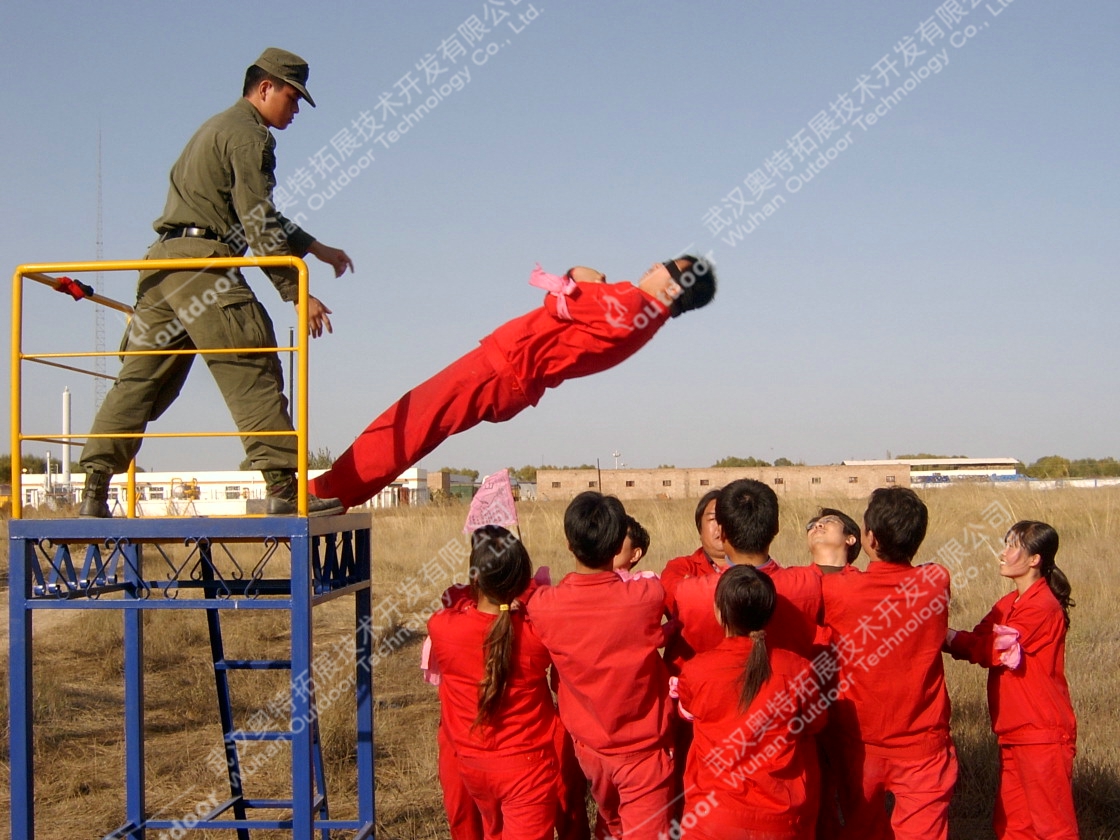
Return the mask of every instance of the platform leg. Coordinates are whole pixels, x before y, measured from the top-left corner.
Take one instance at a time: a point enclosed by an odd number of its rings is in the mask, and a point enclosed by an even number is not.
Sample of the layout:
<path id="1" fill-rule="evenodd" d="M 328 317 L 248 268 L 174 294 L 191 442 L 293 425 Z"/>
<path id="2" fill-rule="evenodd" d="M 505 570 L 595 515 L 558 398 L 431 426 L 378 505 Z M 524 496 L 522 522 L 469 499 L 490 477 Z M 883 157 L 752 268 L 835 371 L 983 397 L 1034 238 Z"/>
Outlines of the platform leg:
<path id="1" fill-rule="evenodd" d="M 375 807 L 373 699 L 372 658 L 373 654 L 372 633 L 372 588 L 368 584 L 355 593 L 356 660 L 357 784 L 358 816 L 360 822 L 373 827 Z M 371 578 L 371 535 L 369 531 L 359 531 L 354 534 L 355 542 L 355 557 L 358 579 L 369 582 Z"/>
<path id="2" fill-rule="evenodd" d="M 292 766 L 292 837 L 311 838 L 313 831 L 313 811 L 314 789 L 312 770 L 314 695 L 313 691 L 311 606 L 310 539 L 301 535 L 291 537 L 292 573 L 290 596 L 291 601 L 291 642 L 292 742 L 291 756 Z"/>
<path id="3" fill-rule="evenodd" d="M 32 612 L 27 606 L 31 596 L 29 572 L 34 549 L 29 540 L 12 538 L 9 542 L 9 574 L 9 735 L 10 767 L 11 835 L 15 840 L 30 840 L 34 835 L 33 705 L 32 631 L 33 627 Z"/>
<path id="4" fill-rule="evenodd" d="M 126 825 L 133 827 L 127 836 L 139 840 L 145 837 L 145 810 L 144 715 L 143 615 L 141 609 L 125 608 L 123 619 L 124 710 L 125 723 Z M 127 598 L 134 599 L 141 590 L 141 549 L 138 545 L 121 546 L 129 561 L 125 565 L 130 586 Z"/>

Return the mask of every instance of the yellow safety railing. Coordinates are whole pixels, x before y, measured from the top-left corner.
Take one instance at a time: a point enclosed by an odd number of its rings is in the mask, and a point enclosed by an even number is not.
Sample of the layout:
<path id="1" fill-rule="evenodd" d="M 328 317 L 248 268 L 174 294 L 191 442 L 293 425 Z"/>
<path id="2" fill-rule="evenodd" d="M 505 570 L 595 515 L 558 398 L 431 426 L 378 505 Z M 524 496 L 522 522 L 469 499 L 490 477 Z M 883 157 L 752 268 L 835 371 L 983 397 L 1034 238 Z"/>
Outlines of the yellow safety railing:
<path id="1" fill-rule="evenodd" d="M 308 497 L 306 480 L 308 464 L 308 269 L 303 259 L 291 256 L 104 261 L 27 264 L 18 266 L 13 274 L 11 348 L 11 478 L 12 518 L 21 518 L 23 497 L 20 467 L 23 442 L 29 440 L 60 443 L 98 438 L 241 437 L 251 434 L 257 436 L 290 436 L 289 430 L 266 430 L 250 432 L 152 432 L 121 434 L 88 434 L 24 433 L 22 427 L 22 366 L 24 362 L 33 362 L 97 377 L 106 377 L 102 373 L 51 361 L 55 359 L 109 356 L 188 355 L 235 353 L 265 353 L 295 351 L 298 388 L 293 423 L 297 439 L 298 515 L 307 516 Z M 62 281 L 49 275 L 89 272 L 170 270 L 194 269 L 204 270 L 253 267 L 293 267 L 298 271 L 297 326 L 297 344 L 291 347 L 207 349 L 182 350 L 102 351 L 59 353 L 24 353 L 22 340 L 24 280 L 30 280 L 59 290 Z M 136 516 L 137 501 L 134 460 L 128 467 L 128 502 L 125 513 L 131 518 Z M 131 306 L 98 294 L 86 295 L 86 299 L 132 316 Z"/>

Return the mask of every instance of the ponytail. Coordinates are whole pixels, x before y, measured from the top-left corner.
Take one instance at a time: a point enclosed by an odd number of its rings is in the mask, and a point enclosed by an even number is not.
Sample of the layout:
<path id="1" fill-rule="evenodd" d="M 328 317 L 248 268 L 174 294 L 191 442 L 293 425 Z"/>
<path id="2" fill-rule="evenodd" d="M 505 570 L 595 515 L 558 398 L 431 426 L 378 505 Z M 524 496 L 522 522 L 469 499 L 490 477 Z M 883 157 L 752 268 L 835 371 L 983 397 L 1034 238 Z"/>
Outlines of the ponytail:
<path id="1" fill-rule="evenodd" d="M 472 584 L 479 596 L 499 604 L 499 612 L 488 633 L 483 645 L 484 675 L 478 686 L 478 709 L 474 726 L 490 724 L 496 716 L 504 695 L 506 684 L 512 668 L 515 629 L 511 614 L 511 603 L 525 591 L 530 582 L 532 571 L 530 558 L 522 543 L 506 529 L 498 526 L 486 525 L 472 533 L 471 572 Z"/>
<path id="2" fill-rule="evenodd" d="M 1054 596 L 1062 608 L 1064 615 L 1064 623 L 1067 630 L 1071 626 L 1070 609 L 1077 605 L 1071 596 L 1071 586 L 1066 576 L 1055 564 L 1051 563 L 1048 569 L 1042 572 Z"/>
<path id="3" fill-rule="evenodd" d="M 771 671 L 764 628 L 772 617 L 776 603 L 776 590 L 769 576 L 748 565 L 734 565 L 721 574 L 716 588 L 715 603 L 721 622 L 729 636 L 749 636 L 752 642 L 751 651 L 744 666 L 739 705 L 744 712 L 771 676 Z"/>
<path id="4" fill-rule="evenodd" d="M 478 711 L 475 722 L 476 726 L 490 723 L 493 719 L 504 693 L 504 689 L 511 667 L 513 652 L 513 623 L 508 605 L 503 604 L 496 619 L 491 626 L 484 643 L 484 677 L 479 686 Z"/>
<path id="5" fill-rule="evenodd" d="M 1010 528 L 1007 536 L 1016 538 L 1020 546 L 1031 555 L 1040 555 L 1039 573 L 1046 581 L 1051 591 L 1062 608 L 1066 630 L 1070 625 L 1070 609 L 1076 605 L 1071 596 L 1071 585 L 1063 572 L 1056 566 L 1055 557 L 1059 547 L 1059 535 L 1053 527 L 1043 522 L 1024 520 L 1017 523 Z"/>
<path id="6" fill-rule="evenodd" d="M 743 677 L 743 683 L 739 701 L 739 712 L 745 712 L 762 687 L 770 678 L 772 673 L 769 660 L 765 636 L 765 630 L 760 629 L 749 633 L 752 644 L 752 648 L 744 668 Z"/>

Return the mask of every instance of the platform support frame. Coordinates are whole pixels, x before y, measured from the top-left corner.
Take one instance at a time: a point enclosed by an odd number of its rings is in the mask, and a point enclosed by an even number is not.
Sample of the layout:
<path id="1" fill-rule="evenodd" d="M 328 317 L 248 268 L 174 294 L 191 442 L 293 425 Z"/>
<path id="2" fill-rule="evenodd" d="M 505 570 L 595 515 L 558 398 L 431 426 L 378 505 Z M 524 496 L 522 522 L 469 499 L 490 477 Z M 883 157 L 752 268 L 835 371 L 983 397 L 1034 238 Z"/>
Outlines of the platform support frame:
<path id="1" fill-rule="evenodd" d="M 11 829 L 13 838 L 35 838 L 34 806 L 33 617 L 40 609 L 113 610 L 122 612 L 124 657 L 124 823 L 105 837 L 141 840 L 164 831 L 236 829 L 242 839 L 253 829 L 289 829 L 293 838 L 311 838 L 316 831 L 326 840 L 337 830 L 358 838 L 374 837 L 374 771 L 371 597 L 371 527 L 368 513 L 319 518 L 293 517 L 14 520 L 10 522 L 9 686 Z M 291 742 L 291 799 L 253 800 L 244 795 L 231 797 L 194 822 L 151 818 L 145 774 L 144 612 L 166 610 L 281 610 L 290 614 L 290 732 L 282 738 Z M 354 689 L 352 695 L 356 717 L 356 819 L 329 819 L 324 812 L 325 790 L 317 791 L 315 764 L 318 739 L 313 736 L 314 705 L 314 608 L 342 596 L 354 598 Z M 264 553 L 251 567 L 240 567 L 229 552 L 224 567 L 212 558 L 211 546 L 260 545 Z M 253 809 L 291 812 L 276 819 L 255 819 Z M 167 546 L 186 547 L 187 560 L 179 564 Z M 283 563 L 284 546 L 290 550 L 290 569 Z"/>

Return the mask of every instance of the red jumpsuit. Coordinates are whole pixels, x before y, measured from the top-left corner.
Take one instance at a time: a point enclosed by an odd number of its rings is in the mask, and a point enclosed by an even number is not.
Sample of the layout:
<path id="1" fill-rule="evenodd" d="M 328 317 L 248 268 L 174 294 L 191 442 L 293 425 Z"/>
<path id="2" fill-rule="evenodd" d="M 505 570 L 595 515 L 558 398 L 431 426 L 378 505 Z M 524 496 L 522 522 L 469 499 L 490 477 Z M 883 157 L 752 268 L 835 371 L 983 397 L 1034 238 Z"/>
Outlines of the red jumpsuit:
<path id="1" fill-rule="evenodd" d="M 949 646 L 952 656 L 988 667 L 988 700 L 993 729 L 999 740 L 1001 773 L 994 818 L 996 838 L 1078 838 L 1078 830 L 1072 795 L 1072 768 L 1076 742 L 1076 721 L 1064 672 L 1065 615 L 1044 578 L 1035 582 L 1021 597 L 1013 591 L 1000 600 L 972 632 L 958 632 Z M 1013 669 L 999 663 L 993 643 L 994 625 L 1010 626 L 1018 631 L 1021 662 Z"/>
<path id="2" fill-rule="evenodd" d="M 558 317 L 556 296 L 549 294 L 540 308 L 504 324 L 480 342 L 480 346 L 412 390 L 374 420 L 325 473 L 309 482 L 309 492 L 322 498 L 339 498 L 348 508 L 368 500 L 449 437 L 485 421 L 499 423 L 538 403 L 545 391 L 567 380 L 604 371 L 622 362 L 648 342 L 668 318 L 666 306 L 628 282 L 608 284 L 581 283 L 566 301 L 571 320 Z"/>
<path id="3" fill-rule="evenodd" d="M 557 811 L 557 758 L 555 744 L 556 715 L 547 678 L 549 655 L 522 611 L 513 611 L 514 639 L 512 665 L 502 700 L 492 724 L 475 726 L 479 685 L 484 675 L 484 641 L 497 616 L 481 612 L 468 603 L 436 612 L 428 621 L 431 654 L 440 672 L 441 725 L 454 748 L 460 780 L 478 807 L 486 840 L 552 840 Z"/>
<path id="4" fill-rule="evenodd" d="M 587 574 L 571 573 L 555 586 L 538 588 L 526 605 L 530 619 L 552 657 L 559 679 L 558 700 L 560 715 L 573 739 L 575 750 L 600 810 L 595 837 L 621 837 L 627 840 L 653 840 L 670 827 L 667 814 L 671 790 L 671 754 L 668 729 L 669 711 L 668 674 L 658 650 L 665 643 L 662 628 L 664 591 L 657 578 L 637 577 L 624 582 L 613 570 Z"/>
<path id="5" fill-rule="evenodd" d="M 842 837 L 935 840 L 948 837 L 948 806 L 957 774 L 956 756 L 949 733 L 950 705 L 945 685 L 941 650 L 946 636 L 950 577 L 947 569 L 934 563 L 916 567 L 906 564 L 872 560 L 863 574 L 834 574 L 823 578 L 825 621 L 835 634 L 839 663 L 838 700 L 831 706 L 838 732 L 844 743 L 842 759 L 852 788 L 850 800 L 841 803 L 846 823 Z M 896 800 L 888 819 L 884 803 L 888 790 Z"/>
<path id="6" fill-rule="evenodd" d="M 745 664 L 754 643 L 747 637 L 725 638 L 715 649 L 699 654 L 684 665 L 679 684 L 680 708 L 694 717 L 694 742 L 687 761 L 685 814 L 681 822 L 688 840 L 781 840 L 813 837 L 819 792 L 817 753 L 813 734 L 822 727 L 827 715 L 827 702 L 820 694 L 817 677 L 807 660 L 786 650 L 767 648 L 772 674 L 744 713 L 738 709 Z"/>

